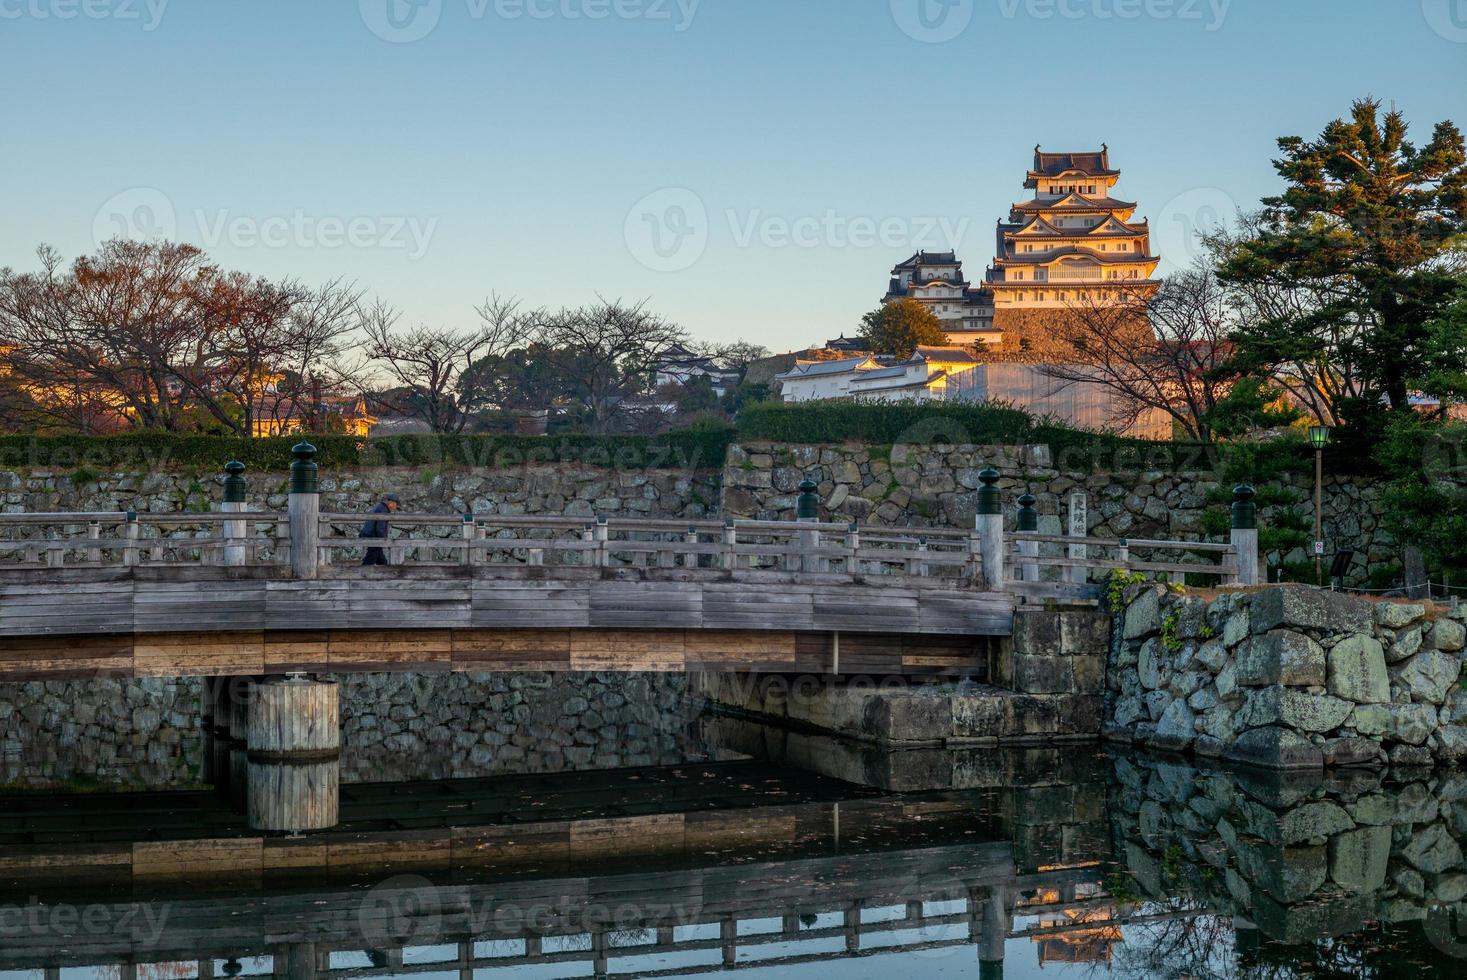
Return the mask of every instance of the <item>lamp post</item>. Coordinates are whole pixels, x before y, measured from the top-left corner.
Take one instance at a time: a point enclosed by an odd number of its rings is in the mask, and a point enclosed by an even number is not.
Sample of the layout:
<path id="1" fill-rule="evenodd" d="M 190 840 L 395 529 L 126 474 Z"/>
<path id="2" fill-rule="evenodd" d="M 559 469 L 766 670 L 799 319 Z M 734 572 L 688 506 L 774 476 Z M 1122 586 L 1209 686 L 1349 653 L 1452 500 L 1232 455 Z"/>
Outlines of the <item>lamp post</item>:
<path id="1" fill-rule="evenodd" d="M 1316 572 L 1316 584 L 1322 584 L 1322 564 L 1324 549 L 1322 534 L 1322 512 L 1323 452 L 1330 442 L 1332 430 L 1329 426 L 1311 426 L 1310 433 L 1310 440 L 1315 450 L 1316 460 L 1314 542 L 1314 548 Z"/>

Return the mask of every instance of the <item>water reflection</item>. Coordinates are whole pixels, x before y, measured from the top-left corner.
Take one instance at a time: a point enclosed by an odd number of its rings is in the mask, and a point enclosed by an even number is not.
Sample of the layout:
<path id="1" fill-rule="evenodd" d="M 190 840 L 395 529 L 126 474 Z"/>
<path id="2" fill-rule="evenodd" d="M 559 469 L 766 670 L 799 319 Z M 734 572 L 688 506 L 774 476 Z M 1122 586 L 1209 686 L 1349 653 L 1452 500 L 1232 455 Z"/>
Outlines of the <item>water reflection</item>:
<path id="1" fill-rule="evenodd" d="M 1462 976 L 1467 959 L 1467 882 L 1467 774 L 1405 771 L 1280 778 L 1074 745 L 1016 750 L 981 748 L 884 751 L 872 746 L 708 716 L 691 718 L 677 739 L 697 752 L 673 765 L 551 773 L 485 773 L 473 778 L 348 780 L 341 770 L 254 763 L 224 737 L 202 746 L 208 788 L 81 794 L 68 787 L 0 796 L 0 975 L 118 980 L 266 975 L 343 980 L 366 977 L 681 976 L 731 969 L 772 977 L 1126 976 L 1145 977 Z"/>

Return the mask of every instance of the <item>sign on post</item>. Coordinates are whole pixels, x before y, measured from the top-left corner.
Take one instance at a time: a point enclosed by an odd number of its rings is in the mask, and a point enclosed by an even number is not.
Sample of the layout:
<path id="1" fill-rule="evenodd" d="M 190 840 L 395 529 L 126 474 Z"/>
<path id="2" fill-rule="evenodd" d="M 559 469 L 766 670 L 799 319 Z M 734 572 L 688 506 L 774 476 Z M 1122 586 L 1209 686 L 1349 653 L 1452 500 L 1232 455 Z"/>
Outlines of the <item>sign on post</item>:
<path id="1" fill-rule="evenodd" d="M 1071 493 L 1069 504 L 1069 537 L 1083 538 L 1088 536 L 1088 497 L 1085 491 L 1078 490 Z M 1088 547 L 1083 544 L 1070 544 L 1068 548 L 1068 557 L 1073 560 L 1085 561 L 1088 557 Z M 1072 566 L 1067 570 L 1070 582 L 1083 583 L 1088 580 L 1088 570 L 1083 567 Z"/>

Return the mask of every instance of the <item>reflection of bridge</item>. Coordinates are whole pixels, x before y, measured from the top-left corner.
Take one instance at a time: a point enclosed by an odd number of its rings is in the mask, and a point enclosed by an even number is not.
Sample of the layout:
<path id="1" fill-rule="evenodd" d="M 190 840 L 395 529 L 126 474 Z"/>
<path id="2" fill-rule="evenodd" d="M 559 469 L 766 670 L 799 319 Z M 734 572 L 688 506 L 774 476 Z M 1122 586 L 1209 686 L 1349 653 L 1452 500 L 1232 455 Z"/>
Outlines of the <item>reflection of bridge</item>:
<path id="1" fill-rule="evenodd" d="M 980 961 L 997 965 L 1010 935 L 1088 939 L 1109 916 L 1098 859 L 1046 871 L 1017 862 L 1012 846 L 1001 839 L 1004 806 L 990 793 L 935 793 L 896 798 L 762 763 L 715 763 L 673 769 L 342 789 L 341 824 L 331 831 L 284 838 L 253 835 L 224 800 L 211 793 L 138 794 L 126 797 L 19 797 L 0 800 L 0 931 L 0 970 L 119 964 L 127 978 L 145 964 L 188 964 L 169 975 L 209 976 L 214 960 L 270 956 L 276 976 L 335 977 L 472 970 L 518 964 L 590 963 L 595 972 L 650 976 L 894 951 L 976 945 Z M 1037 920 L 1016 930 L 1014 914 Z"/>

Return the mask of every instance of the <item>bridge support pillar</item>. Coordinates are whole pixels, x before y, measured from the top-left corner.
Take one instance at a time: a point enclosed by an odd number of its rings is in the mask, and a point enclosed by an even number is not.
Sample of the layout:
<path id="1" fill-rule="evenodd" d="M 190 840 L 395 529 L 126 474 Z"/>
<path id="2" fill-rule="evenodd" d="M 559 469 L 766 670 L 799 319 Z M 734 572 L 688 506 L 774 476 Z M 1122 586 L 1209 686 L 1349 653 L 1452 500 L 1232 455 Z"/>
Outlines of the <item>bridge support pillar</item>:
<path id="1" fill-rule="evenodd" d="M 1001 980 L 1003 973 L 1004 953 L 1010 927 L 1010 917 L 1008 905 L 1008 897 L 1004 888 L 996 886 L 990 890 L 982 909 L 981 918 L 978 925 L 978 952 L 980 964 L 980 977 L 984 980 Z"/>
<path id="2" fill-rule="evenodd" d="M 306 679 L 303 675 L 284 678 L 274 678 L 254 685 L 253 696 L 248 699 L 247 730 L 246 743 L 252 758 L 282 761 L 316 761 L 336 758 L 340 752 L 339 689 L 336 684 Z"/>
<path id="3" fill-rule="evenodd" d="M 250 827 L 259 831 L 294 832 L 330 829 L 337 824 L 339 817 L 339 761 L 335 759 L 299 763 L 261 760 L 250 758 L 247 765 L 247 814 Z"/>

